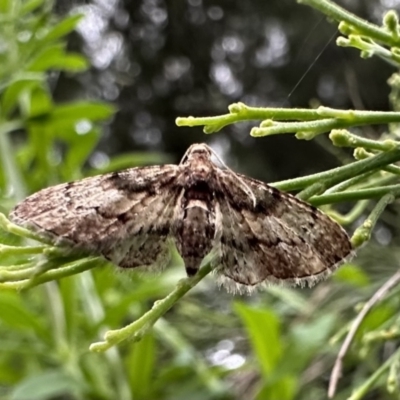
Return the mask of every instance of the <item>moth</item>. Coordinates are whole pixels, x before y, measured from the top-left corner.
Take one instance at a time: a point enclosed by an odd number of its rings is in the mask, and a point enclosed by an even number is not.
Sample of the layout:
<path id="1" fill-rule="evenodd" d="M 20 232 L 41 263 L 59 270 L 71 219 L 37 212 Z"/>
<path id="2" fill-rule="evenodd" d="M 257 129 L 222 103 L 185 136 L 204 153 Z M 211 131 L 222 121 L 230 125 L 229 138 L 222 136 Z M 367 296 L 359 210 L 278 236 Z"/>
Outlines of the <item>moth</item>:
<path id="1" fill-rule="evenodd" d="M 55 244 L 103 256 L 114 264 L 124 269 L 143 267 L 154 270 L 162 270 L 169 264 L 171 245 L 175 246 L 182 257 L 188 277 L 196 274 L 203 259 L 212 251 L 215 270 L 222 284 L 231 290 L 255 287 L 262 283 L 312 284 L 331 273 L 352 254 L 353 250 L 348 235 L 341 226 L 321 211 L 291 195 L 257 180 L 218 166 L 212 160 L 213 150 L 205 144 L 193 144 L 187 151 L 179 164 L 141 167 L 92 177 L 47 188 L 28 197 L 14 208 L 10 215 L 11 220 L 51 239 Z"/>

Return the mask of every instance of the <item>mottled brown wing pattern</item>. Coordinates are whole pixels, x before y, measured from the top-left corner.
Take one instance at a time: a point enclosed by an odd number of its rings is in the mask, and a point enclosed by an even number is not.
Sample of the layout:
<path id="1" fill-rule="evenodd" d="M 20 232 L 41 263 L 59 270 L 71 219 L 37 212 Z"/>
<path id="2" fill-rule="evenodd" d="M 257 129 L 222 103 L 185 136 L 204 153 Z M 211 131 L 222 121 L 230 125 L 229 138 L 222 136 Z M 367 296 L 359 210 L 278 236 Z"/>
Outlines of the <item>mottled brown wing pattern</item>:
<path id="1" fill-rule="evenodd" d="M 169 238 L 176 200 L 179 194 L 179 188 L 173 188 L 179 166 L 172 165 L 128 169 L 121 172 L 87 178 L 79 181 L 59 185 L 45 189 L 29 197 L 15 208 L 9 217 L 19 224 L 33 229 L 50 238 L 57 244 L 65 245 L 91 253 L 103 255 L 117 265 L 126 268 L 146 266 L 158 269 L 165 267 L 169 259 Z M 169 190 L 163 190 L 167 185 Z"/>
<path id="2" fill-rule="evenodd" d="M 168 264 L 170 243 L 175 244 L 185 263 L 187 275 L 196 275 L 205 256 L 213 249 L 216 254 L 216 270 L 228 290 L 251 288 L 261 283 L 311 284 L 325 276 L 352 254 L 351 243 L 345 231 L 325 214 L 290 195 L 279 191 L 261 182 L 219 167 L 212 162 L 212 151 L 206 144 L 195 144 L 188 149 L 180 164 L 129 169 L 125 171 L 85 179 L 45 189 L 27 198 L 14 209 L 9 217 L 18 224 L 29 227 L 50 238 L 52 242 L 95 254 L 101 254 L 115 264 L 125 268 L 144 266 L 148 269 L 160 270 Z"/>
<path id="3" fill-rule="evenodd" d="M 253 286 L 263 282 L 269 283 L 310 284 L 320 279 L 333 270 L 352 253 L 350 241 L 345 231 L 325 214 L 289 194 L 281 192 L 259 181 L 221 169 L 217 174 L 220 190 L 217 197 L 220 205 L 221 233 L 215 244 L 218 253 L 217 272 L 222 276 L 224 285 L 233 290 L 240 289 L 240 285 Z M 250 188 L 257 200 L 254 208 L 253 200 L 246 193 Z M 230 284 L 231 280 L 239 285 Z"/>

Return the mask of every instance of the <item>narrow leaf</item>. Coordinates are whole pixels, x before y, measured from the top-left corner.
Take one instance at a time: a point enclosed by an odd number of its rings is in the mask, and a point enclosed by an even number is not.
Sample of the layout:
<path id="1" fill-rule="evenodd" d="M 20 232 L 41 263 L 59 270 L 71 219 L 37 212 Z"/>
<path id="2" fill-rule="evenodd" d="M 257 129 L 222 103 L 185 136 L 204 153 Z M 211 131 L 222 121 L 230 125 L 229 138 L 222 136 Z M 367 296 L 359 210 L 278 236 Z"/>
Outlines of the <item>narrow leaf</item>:
<path id="1" fill-rule="evenodd" d="M 278 317 L 271 311 L 265 308 L 261 309 L 250 307 L 242 303 L 235 303 L 235 309 L 242 320 L 249 336 L 254 352 L 257 357 L 265 376 L 268 376 L 276 367 L 282 353 L 282 344 L 280 338 L 280 323 Z"/>

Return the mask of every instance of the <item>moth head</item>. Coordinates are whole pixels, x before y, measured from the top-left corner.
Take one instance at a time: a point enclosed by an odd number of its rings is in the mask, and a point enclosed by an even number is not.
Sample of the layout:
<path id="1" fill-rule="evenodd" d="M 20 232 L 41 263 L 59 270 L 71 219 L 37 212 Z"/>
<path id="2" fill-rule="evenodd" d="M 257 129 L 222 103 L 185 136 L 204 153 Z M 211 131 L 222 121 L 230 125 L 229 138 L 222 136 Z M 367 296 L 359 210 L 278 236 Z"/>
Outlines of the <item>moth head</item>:
<path id="1" fill-rule="evenodd" d="M 203 143 L 199 143 L 201 144 L 195 144 L 191 145 L 184 155 L 181 161 L 181 164 L 190 163 L 193 161 L 197 160 L 208 161 L 210 160 L 213 153 L 213 152 L 210 147 Z"/>

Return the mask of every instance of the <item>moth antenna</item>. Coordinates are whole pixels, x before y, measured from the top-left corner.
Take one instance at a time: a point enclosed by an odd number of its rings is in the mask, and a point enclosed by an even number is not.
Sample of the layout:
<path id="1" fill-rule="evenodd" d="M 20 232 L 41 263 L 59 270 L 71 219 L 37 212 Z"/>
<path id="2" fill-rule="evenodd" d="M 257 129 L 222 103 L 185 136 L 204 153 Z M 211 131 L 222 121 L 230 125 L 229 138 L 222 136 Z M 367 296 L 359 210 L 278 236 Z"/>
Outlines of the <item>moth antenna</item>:
<path id="1" fill-rule="evenodd" d="M 181 158 L 180 163 L 184 162 L 184 161 L 188 155 L 192 150 L 192 146 L 190 146 L 185 152 L 183 156 Z"/>
<path id="2" fill-rule="evenodd" d="M 254 208 L 256 207 L 257 203 L 256 197 L 254 193 L 248 185 L 243 181 L 241 177 L 237 176 L 236 175 L 237 180 L 241 183 L 246 190 L 244 190 L 245 193 L 249 195 L 252 199 L 253 200 L 253 204 Z M 231 171 L 233 170 L 228 169 Z"/>

